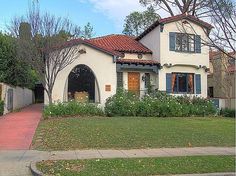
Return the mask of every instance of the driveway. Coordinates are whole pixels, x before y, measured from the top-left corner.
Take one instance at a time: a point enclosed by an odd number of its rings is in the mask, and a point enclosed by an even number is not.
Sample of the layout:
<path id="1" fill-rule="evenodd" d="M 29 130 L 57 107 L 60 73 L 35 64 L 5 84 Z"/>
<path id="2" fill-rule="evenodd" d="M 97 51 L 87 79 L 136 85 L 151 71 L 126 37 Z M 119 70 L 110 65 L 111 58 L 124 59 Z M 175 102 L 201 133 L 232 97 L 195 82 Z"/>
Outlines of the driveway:
<path id="1" fill-rule="evenodd" d="M 23 109 L 19 112 L 14 112 L 1 117 L 0 118 L 0 150 L 25 150 L 30 148 L 34 134 L 39 122 L 42 115 L 42 104 L 35 104 L 27 107 Z"/>

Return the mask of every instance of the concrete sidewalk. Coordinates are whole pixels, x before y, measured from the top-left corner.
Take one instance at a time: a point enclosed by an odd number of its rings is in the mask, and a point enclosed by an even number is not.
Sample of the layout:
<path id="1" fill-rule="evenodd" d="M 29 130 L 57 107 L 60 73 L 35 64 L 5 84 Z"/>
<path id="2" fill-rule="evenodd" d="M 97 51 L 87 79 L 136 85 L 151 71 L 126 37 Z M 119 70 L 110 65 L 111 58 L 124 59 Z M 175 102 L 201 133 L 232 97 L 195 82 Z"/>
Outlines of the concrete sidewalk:
<path id="1" fill-rule="evenodd" d="M 53 151 L 49 152 L 47 151 L 25 150 L 9 150 L 5 151 L 0 149 L 0 162 L 13 161 L 25 162 L 45 160 L 64 160 L 79 159 L 112 158 L 136 158 L 141 157 L 139 158 L 148 157 L 164 157 L 185 156 L 189 156 L 220 155 L 235 155 L 235 147 L 196 147 L 192 148 L 169 148 L 147 149 L 142 149 L 120 150 L 84 150 L 62 151 Z"/>
<path id="2" fill-rule="evenodd" d="M 43 160 L 62 160 L 85 159 L 93 159 L 98 158 L 102 159 L 109 158 L 132 158 L 155 157 L 164 157 L 185 156 L 189 156 L 220 155 L 235 155 L 235 147 L 195 147 L 193 148 L 170 148 L 148 149 L 142 149 L 120 150 L 84 150 L 62 151 L 53 151 L 49 152 L 47 151 L 25 150 L 0 150 L 0 176 L 27 176 L 31 175 L 28 168 L 31 161 L 35 162 Z"/>

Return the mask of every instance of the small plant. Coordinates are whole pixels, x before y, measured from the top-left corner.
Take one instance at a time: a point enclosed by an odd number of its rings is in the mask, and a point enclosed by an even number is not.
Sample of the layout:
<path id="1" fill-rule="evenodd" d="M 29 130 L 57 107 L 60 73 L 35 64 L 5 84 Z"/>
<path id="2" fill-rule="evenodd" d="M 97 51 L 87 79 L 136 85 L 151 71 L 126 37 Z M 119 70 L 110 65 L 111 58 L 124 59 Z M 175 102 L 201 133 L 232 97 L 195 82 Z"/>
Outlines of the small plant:
<path id="1" fill-rule="evenodd" d="M 102 116 L 104 115 L 103 110 L 96 105 L 97 104 L 86 103 L 82 103 L 75 101 L 71 101 L 63 103 L 60 102 L 56 104 L 52 104 L 45 107 L 43 113 L 44 118 L 46 119 L 50 117 L 58 117 L 77 116 Z"/>
<path id="2" fill-rule="evenodd" d="M 235 111 L 236 110 L 227 108 L 225 109 L 221 109 L 220 111 L 220 115 L 226 117 L 234 117 L 235 119 Z"/>
<path id="3" fill-rule="evenodd" d="M 3 115 L 4 111 L 4 102 L 0 100 L 0 116 Z"/>

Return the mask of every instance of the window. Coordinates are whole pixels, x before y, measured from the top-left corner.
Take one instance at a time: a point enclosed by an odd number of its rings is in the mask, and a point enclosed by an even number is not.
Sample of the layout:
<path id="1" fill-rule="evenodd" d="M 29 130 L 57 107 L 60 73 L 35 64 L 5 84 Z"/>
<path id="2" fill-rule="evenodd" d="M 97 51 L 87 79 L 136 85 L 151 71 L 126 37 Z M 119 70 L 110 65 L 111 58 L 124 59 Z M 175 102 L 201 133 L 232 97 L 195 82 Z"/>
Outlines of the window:
<path id="1" fill-rule="evenodd" d="M 214 91 L 213 87 L 209 87 L 208 90 L 208 96 L 212 98 L 214 97 Z"/>
<path id="2" fill-rule="evenodd" d="M 176 51 L 187 52 L 195 52 L 195 35 L 191 34 L 176 33 Z"/>
<path id="3" fill-rule="evenodd" d="M 194 92 L 194 74 L 190 73 L 172 73 L 172 84 L 171 82 L 172 88 L 172 93 L 189 93 L 193 94 Z"/>
<path id="4" fill-rule="evenodd" d="M 145 88 L 149 88 L 150 84 L 150 73 L 145 73 Z"/>
<path id="5" fill-rule="evenodd" d="M 117 72 L 117 88 L 123 88 L 123 72 Z"/>

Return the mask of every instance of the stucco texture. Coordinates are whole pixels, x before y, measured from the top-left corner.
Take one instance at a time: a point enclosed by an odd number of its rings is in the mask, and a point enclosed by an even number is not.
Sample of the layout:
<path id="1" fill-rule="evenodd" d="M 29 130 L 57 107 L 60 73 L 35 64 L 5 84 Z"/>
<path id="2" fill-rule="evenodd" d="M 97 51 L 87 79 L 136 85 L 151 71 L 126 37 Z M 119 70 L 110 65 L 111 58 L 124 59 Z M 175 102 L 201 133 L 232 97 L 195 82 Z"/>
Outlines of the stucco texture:
<path id="1" fill-rule="evenodd" d="M 86 53 L 84 54 L 79 55 L 74 62 L 61 71 L 59 73 L 56 79 L 54 87 L 52 92 L 52 96 L 53 102 L 60 102 L 67 101 L 68 76 L 73 69 L 75 67 L 82 64 L 87 66 L 91 69 L 95 76 L 97 85 L 96 84 L 97 90 L 97 94 L 95 95 L 97 100 L 97 103 L 104 105 L 106 101 L 106 99 L 116 93 L 116 65 L 113 61 L 113 56 L 109 55 L 105 53 L 88 46 L 82 44 L 76 47 L 82 48 L 86 50 Z M 105 86 L 107 85 L 111 85 L 111 90 L 109 91 L 105 91 Z M 48 104 L 48 98 L 46 93 L 45 96 L 45 104 Z"/>

